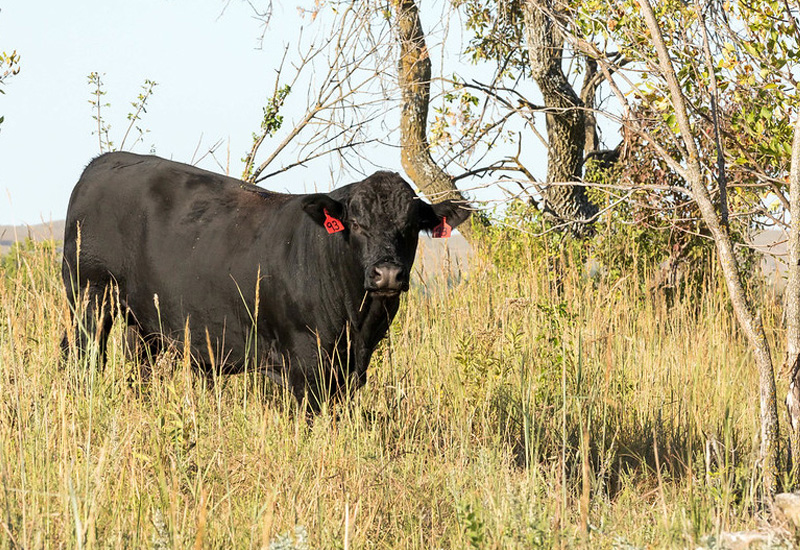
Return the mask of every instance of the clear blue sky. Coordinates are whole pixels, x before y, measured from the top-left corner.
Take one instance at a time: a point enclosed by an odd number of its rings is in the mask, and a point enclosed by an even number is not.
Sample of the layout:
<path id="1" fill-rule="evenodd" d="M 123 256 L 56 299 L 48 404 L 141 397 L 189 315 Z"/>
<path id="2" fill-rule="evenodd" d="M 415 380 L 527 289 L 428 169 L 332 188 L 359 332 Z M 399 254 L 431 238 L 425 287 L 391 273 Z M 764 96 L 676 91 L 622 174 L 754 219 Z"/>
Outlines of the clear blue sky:
<path id="1" fill-rule="evenodd" d="M 22 72 L 7 81 L 6 95 L 0 95 L 0 113 L 6 117 L 0 129 L 0 224 L 37 222 L 64 218 L 69 194 L 82 169 L 99 151 L 89 98 L 88 74 L 93 71 L 105 73 L 106 99 L 112 106 L 104 113 L 111 126 L 111 136 L 118 144 L 128 124 L 126 116 L 146 77 L 159 82 L 142 125 L 152 130 L 135 150 L 146 154 L 154 144 L 157 155 L 189 162 L 202 135 L 205 149 L 220 138 L 227 142 L 219 151 L 224 160 L 229 138 L 233 173 L 241 170 L 240 158 L 247 152 L 282 52 L 279 45 L 293 40 L 293 34 L 281 32 L 302 24 L 295 7 L 283 9 L 275 3 L 275 17 L 283 22 L 271 25 L 269 40 L 263 49 L 257 49 L 261 29 L 247 3 L 233 0 L 226 9 L 223 1 L 157 0 L 97 0 L 32 2 L 21 0 L 5 4 L 0 13 L 0 50 L 20 53 Z M 202 165 L 219 170 L 211 162 Z"/>
<path id="2" fill-rule="evenodd" d="M 148 154 L 152 145 L 157 155 L 189 163 L 202 136 L 201 152 L 220 139 L 225 140 L 217 155 L 224 162 L 229 142 L 231 175 L 241 174 L 241 159 L 250 147 L 252 131 L 257 130 L 265 100 L 271 92 L 284 44 L 294 44 L 303 25 L 308 35 L 318 23 L 300 17 L 298 6 L 313 6 L 313 1 L 274 2 L 274 12 L 263 49 L 257 46 L 262 30 L 249 5 L 242 0 L 193 0 L 81 0 L 77 2 L 16 0 L 6 4 L 0 12 L 0 51 L 17 50 L 21 57 L 21 73 L 8 80 L 0 99 L 0 113 L 6 120 L 0 127 L 0 224 L 36 223 L 64 218 L 69 195 L 83 168 L 99 152 L 87 78 L 90 72 L 102 73 L 110 106 L 103 113 L 111 128 L 111 138 L 118 145 L 128 124 L 126 116 L 145 78 L 159 83 L 141 125 L 151 131 L 134 151 Z M 269 189 L 293 192 L 328 189 L 335 183 L 326 165 L 297 169 L 263 183 Z M 387 149 L 377 156 L 376 166 L 400 171 L 398 149 Z M 428 33 L 437 25 L 442 32 L 442 10 L 448 9 L 444 2 L 438 13 L 423 13 L 423 25 Z M 452 75 L 453 65 L 432 47 L 435 73 L 443 64 Z M 544 171 L 544 154 L 539 153 L 532 169 Z M 219 167 L 209 159 L 199 165 L 219 172 Z M 286 113 L 289 119 L 299 113 Z"/>

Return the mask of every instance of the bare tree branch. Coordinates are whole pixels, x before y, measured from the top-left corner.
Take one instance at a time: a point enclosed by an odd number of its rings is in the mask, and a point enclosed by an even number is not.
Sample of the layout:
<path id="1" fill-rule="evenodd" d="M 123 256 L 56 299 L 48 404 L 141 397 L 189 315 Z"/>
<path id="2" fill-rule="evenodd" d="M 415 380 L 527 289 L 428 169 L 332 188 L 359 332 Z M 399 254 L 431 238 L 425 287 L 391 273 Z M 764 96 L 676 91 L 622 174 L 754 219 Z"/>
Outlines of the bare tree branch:
<path id="1" fill-rule="evenodd" d="M 304 45 L 302 35 L 298 42 L 291 73 L 284 81 L 289 50 L 287 46 L 276 75 L 274 88 L 260 133 L 256 134 L 250 151 L 245 158 L 245 178 L 253 182 L 259 182 L 277 174 L 328 155 L 339 154 L 346 150 L 358 150 L 361 146 L 381 141 L 374 131 L 365 131 L 366 127 L 379 121 L 386 108 L 385 93 L 382 82 L 389 67 L 390 40 L 388 30 L 381 36 L 373 36 L 373 28 L 370 24 L 371 9 L 368 4 L 347 5 L 320 29 L 317 38 Z M 289 123 L 278 114 L 285 100 L 297 102 L 302 89 L 307 89 L 306 105 L 300 118 Z M 273 133 L 280 139 L 264 160 L 257 163 L 258 154 Z M 283 161 L 281 168 L 267 171 L 279 159 L 284 159 L 292 149 L 296 158 Z"/>

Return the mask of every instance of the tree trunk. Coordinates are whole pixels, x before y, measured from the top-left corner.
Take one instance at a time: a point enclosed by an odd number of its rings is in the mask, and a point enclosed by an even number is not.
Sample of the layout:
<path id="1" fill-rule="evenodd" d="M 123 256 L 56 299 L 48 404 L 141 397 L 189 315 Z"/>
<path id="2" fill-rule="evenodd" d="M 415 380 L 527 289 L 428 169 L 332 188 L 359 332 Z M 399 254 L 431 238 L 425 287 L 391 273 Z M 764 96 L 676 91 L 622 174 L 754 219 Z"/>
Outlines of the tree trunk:
<path id="1" fill-rule="evenodd" d="M 573 233 L 579 236 L 589 234 L 591 226 L 585 222 L 597 214 L 598 208 L 589 201 L 585 186 L 573 183 L 582 180 L 584 146 L 586 141 L 586 116 L 584 103 L 571 86 L 562 69 L 562 56 L 564 41 L 551 19 L 553 11 L 552 0 L 527 0 L 522 3 L 528 54 L 532 76 L 540 90 L 546 109 L 546 123 L 548 138 L 547 186 L 544 192 L 545 211 L 558 223 L 568 224 Z"/>
<path id="2" fill-rule="evenodd" d="M 797 118 L 794 130 L 789 188 L 790 213 L 788 279 L 785 291 L 785 311 L 787 322 L 787 334 L 785 368 L 790 374 L 790 384 L 785 400 L 790 427 L 790 452 L 792 469 L 791 476 L 794 490 L 800 481 L 800 117 Z"/>
<path id="3" fill-rule="evenodd" d="M 649 0 L 643 0 L 641 4 L 642 13 L 653 40 L 662 74 L 666 81 L 685 149 L 685 167 L 681 174 L 689 184 L 704 221 L 712 234 L 728 292 L 738 322 L 749 343 L 759 373 L 761 426 L 761 444 L 760 455 L 762 467 L 762 484 L 765 497 L 771 498 L 775 492 L 778 467 L 778 422 L 774 373 L 769 347 L 760 317 L 752 312 L 741 280 L 741 274 L 728 228 L 723 224 L 704 182 L 699 152 L 694 139 L 685 101 L 658 23 Z"/>
<path id="4" fill-rule="evenodd" d="M 431 64 L 419 16 L 418 8 L 413 0 L 394 0 L 395 16 L 395 25 L 400 45 L 400 55 L 398 65 L 398 79 L 402 94 L 401 119 L 401 161 L 404 169 L 408 175 L 426 196 L 433 200 L 449 199 L 467 202 L 465 198 L 456 187 L 451 176 L 439 167 L 430 155 L 430 147 L 427 138 L 427 122 L 430 94 Z M 471 224 L 460 225 L 459 230 L 468 240 L 472 240 Z"/>
<path id="5" fill-rule="evenodd" d="M 732 241 L 727 227 L 722 224 L 699 170 L 691 170 L 692 174 L 691 183 L 692 191 L 705 222 L 712 234 L 728 292 L 737 320 L 747 339 L 754 357 L 759 376 L 759 388 L 761 423 L 760 453 L 764 493 L 769 499 L 775 494 L 778 469 L 779 435 L 776 391 L 773 366 L 769 346 L 760 316 L 751 311 L 742 280 Z"/>

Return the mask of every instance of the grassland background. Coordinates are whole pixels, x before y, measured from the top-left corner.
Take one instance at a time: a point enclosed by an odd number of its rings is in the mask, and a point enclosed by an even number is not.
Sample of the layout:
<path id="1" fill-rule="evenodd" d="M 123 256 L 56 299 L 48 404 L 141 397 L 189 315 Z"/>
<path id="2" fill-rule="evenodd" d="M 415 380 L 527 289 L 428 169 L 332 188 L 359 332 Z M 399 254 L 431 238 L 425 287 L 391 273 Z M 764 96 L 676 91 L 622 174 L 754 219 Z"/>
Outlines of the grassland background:
<path id="1" fill-rule="evenodd" d="M 453 278 L 445 265 L 440 281 L 417 282 L 407 296 L 385 342 L 374 355 L 367 386 L 348 404 L 308 424 L 289 397 L 257 375 L 229 377 L 212 384 L 195 374 L 178 353 L 160 360 L 151 384 L 140 394 L 129 382 L 137 367 L 124 357 L 121 327 L 116 324 L 105 369 L 97 369 L 95 358 L 60 364 L 58 342 L 69 321 L 60 274 L 60 255 L 52 242 L 16 250 L 0 275 L 0 548 L 289 548 L 432 548 L 693 547 L 706 535 L 762 525 L 765 516 L 757 505 L 758 394 L 756 372 L 712 267 L 701 288 L 668 307 L 663 298 L 648 293 L 648 281 L 635 270 L 617 277 L 588 278 L 582 263 L 538 247 L 516 246 L 512 260 L 496 262 L 499 247 L 476 255 L 468 276 Z M 780 310 L 767 292 L 754 287 L 772 342 L 781 342 Z"/>

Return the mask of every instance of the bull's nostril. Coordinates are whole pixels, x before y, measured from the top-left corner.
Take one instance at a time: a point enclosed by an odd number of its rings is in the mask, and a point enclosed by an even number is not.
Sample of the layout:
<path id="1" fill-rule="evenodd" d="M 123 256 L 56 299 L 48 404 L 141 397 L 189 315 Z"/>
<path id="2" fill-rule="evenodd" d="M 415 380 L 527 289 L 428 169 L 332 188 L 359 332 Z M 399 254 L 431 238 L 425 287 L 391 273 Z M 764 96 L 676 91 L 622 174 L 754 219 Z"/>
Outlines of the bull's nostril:
<path id="1" fill-rule="evenodd" d="M 369 273 L 370 282 L 375 289 L 384 290 L 403 290 L 407 288 L 408 273 L 403 266 L 392 264 L 381 264 L 370 268 Z"/>
<path id="2" fill-rule="evenodd" d="M 377 267 L 373 267 L 370 272 L 370 276 L 375 285 L 380 287 L 384 279 L 384 274 L 381 269 Z"/>

